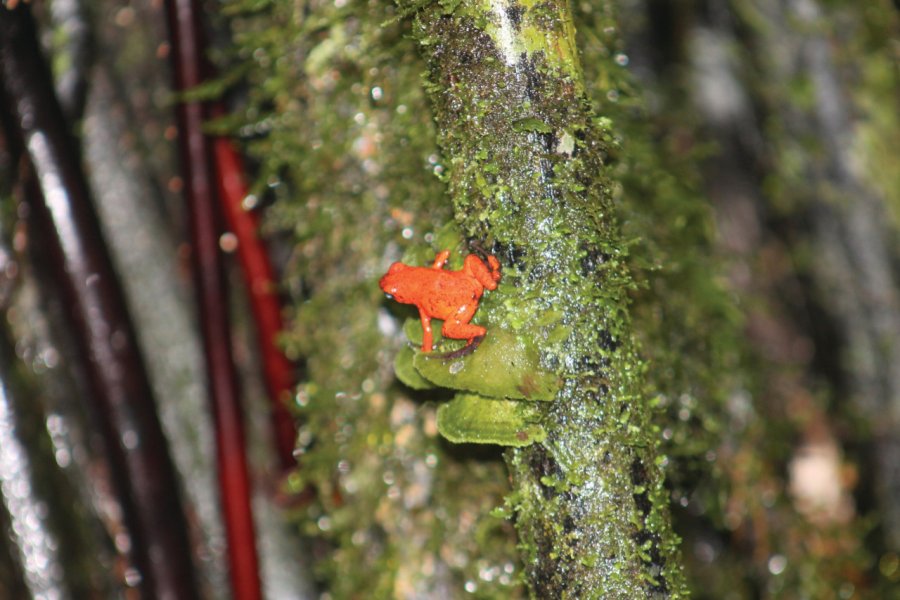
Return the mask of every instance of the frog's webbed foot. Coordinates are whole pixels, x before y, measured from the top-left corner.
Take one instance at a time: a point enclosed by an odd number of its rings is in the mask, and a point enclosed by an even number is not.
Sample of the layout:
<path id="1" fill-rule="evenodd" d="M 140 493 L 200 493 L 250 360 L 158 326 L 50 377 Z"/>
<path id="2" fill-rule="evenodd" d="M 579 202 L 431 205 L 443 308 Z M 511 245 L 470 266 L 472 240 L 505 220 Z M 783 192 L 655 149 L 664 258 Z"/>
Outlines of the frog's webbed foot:
<path id="1" fill-rule="evenodd" d="M 452 360 L 466 356 L 474 352 L 485 337 L 483 334 L 472 338 L 467 345 L 457 350 L 445 353 L 430 353 L 426 355 L 426 358 L 431 359 Z"/>

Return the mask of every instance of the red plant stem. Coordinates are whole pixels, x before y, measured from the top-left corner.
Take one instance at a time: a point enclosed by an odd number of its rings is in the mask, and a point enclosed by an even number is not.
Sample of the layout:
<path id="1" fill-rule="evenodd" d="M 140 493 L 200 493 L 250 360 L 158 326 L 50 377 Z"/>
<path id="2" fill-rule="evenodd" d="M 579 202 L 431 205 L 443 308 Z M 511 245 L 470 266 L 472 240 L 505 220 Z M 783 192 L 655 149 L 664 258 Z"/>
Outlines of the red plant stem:
<path id="1" fill-rule="evenodd" d="M 68 317 L 76 333 L 75 341 L 90 392 L 86 398 L 104 441 L 112 476 L 130 538 L 130 555 L 142 578 L 137 587 L 142 598 L 197 599 L 187 527 L 177 493 L 177 479 L 157 414 L 148 377 L 127 310 L 123 292 L 113 268 L 91 200 L 87 181 L 79 161 L 77 146 L 54 93 L 50 71 L 41 54 L 34 23 L 27 6 L 20 4 L 15 10 L 0 9 L 0 112 L 8 141 L 23 158 L 22 182 L 39 234 L 36 240 L 45 249 L 53 279 L 62 292 Z"/>
<path id="2" fill-rule="evenodd" d="M 231 356 L 231 344 L 223 261 L 220 251 L 215 192 L 216 186 L 211 143 L 201 129 L 207 116 L 203 105 L 198 102 L 180 102 L 176 108 L 186 195 L 189 209 L 193 264 L 216 435 L 220 488 L 228 546 L 229 567 L 233 596 L 236 600 L 255 600 L 262 598 L 259 568 L 251 506 L 251 494 L 236 370 Z M 176 91 L 183 92 L 202 83 L 203 57 L 197 6 L 193 0 L 167 0 L 165 4 L 168 18 Z"/>
<path id="3" fill-rule="evenodd" d="M 241 157 L 230 140 L 222 136 L 212 140 L 218 172 L 219 193 L 227 225 L 238 239 L 237 253 L 249 292 L 250 303 L 256 325 L 266 386 L 272 408 L 272 420 L 275 437 L 275 446 L 283 468 L 287 469 L 296 466 L 293 456 L 296 434 L 293 419 L 287 407 L 295 381 L 293 366 L 277 345 L 277 336 L 283 329 L 280 301 L 277 294 L 276 277 L 266 248 L 259 234 L 259 220 L 254 212 L 244 209 L 243 202 L 248 194 Z"/>

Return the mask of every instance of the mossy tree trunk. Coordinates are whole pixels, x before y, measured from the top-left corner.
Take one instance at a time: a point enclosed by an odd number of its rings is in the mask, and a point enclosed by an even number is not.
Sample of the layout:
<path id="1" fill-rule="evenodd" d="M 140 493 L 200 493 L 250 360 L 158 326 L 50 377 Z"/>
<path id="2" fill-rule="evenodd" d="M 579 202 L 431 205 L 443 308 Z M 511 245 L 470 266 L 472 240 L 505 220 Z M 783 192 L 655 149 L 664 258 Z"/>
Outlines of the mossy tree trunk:
<path id="1" fill-rule="evenodd" d="M 554 402 L 545 405 L 546 441 L 506 454 L 515 488 L 510 499 L 524 555 L 523 561 L 532 595 L 543 598 L 599 598 L 681 597 L 685 592 L 677 554 L 677 541 L 670 527 L 656 432 L 651 422 L 652 405 L 641 392 L 642 366 L 632 339 L 626 293 L 633 282 L 625 266 L 626 250 L 613 217 L 611 185 L 604 162 L 610 133 L 587 99 L 568 2 L 560 0 L 545 3 L 462 1 L 431 4 L 416 11 L 414 32 L 429 66 L 428 83 L 457 221 L 469 244 L 490 249 L 503 263 L 505 281 L 514 285 L 513 297 L 504 300 L 510 315 L 531 314 L 537 322 L 557 313 L 571 333 L 561 345 L 547 344 L 541 356 L 542 366 L 560 372 L 563 383 Z M 401 9 L 416 10 L 416 3 L 400 2 Z"/>

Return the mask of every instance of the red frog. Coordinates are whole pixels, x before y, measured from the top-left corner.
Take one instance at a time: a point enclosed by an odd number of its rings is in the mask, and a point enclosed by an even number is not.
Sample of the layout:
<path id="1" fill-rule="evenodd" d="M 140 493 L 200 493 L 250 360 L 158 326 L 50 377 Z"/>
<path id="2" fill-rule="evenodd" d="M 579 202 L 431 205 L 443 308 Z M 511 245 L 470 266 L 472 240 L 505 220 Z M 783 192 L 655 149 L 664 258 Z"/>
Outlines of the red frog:
<path id="1" fill-rule="evenodd" d="M 476 311 L 484 289 L 495 290 L 501 277 L 499 261 L 493 256 L 486 256 L 487 264 L 477 256 L 472 254 L 466 256 L 462 270 L 456 271 L 443 269 L 450 254 L 450 250 L 444 250 L 437 255 L 431 267 L 416 267 L 397 262 L 393 263 L 379 282 L 381 289 L 399 303 L 415 305 L 418 309 L 423 331 L 422 352 L 431 352 L 433 337 L 430 322 L 432 318 L 442 319 L 444 323 L 440 333 L 447 338 L 467 340 L 467 345 L 463 350 L 473 351 L 486 334 L 486 328 L 469 323 Z"/>

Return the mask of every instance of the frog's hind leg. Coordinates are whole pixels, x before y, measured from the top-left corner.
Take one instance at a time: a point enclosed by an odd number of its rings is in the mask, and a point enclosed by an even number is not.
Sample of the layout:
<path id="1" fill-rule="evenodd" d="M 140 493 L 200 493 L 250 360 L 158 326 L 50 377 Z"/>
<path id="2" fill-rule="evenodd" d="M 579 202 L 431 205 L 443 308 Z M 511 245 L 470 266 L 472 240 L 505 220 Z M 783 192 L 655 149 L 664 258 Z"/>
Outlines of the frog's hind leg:
<path id="1" fill-rule="evenodd" d="M 500 265 L 497 259 L 491 255 L 487 257 L 487 265 L 483 260 L 472 254 L 466 257 L 463 270 L 478 281 L 485 288 L 489 290 L 495 290 L 501 278 Z"/>
<path id="2" fill-rule="evenodd" d="M 449 320 L 444 322 L 441 332 L 444 337 L 455 339 L 464 339 L 470 342 L 477 337 L 483 337 L 486 333 L 486 328 L 484 327 L 467 323 L 450 321 Z"/>
<path id="3" fill-rule="evenodd" d="M 468 345 L 472 345 L 476 338 L 483 338 L 486 333 L 486 328 L 482 326 L 472 324 L 469 322 L 478 308 L 477 302 L 462 306 L 452 317 L 445 320 L 441 332 L 444 337 L 455 339 L 464 339 L 468 341 Z"/>
<path id="4" fill-rule="evenodd" d="M 466 305 L 450 319 L 445 320 L 441 330 L 444 337 L 454 339 L 465 339 L 468 343 L 462 348 L 451 352 L 436 355 L 432 354 L 429 358 L 438 358 L 444 360 L 456 359 L 474 352 L 486 335 L 486 328 L 468 322 L 472 317 L 477 309 L 477 303 L 473 306 Z"/>
<path id="5" fill-rule="evenodd" d="M 449 259 L 450 251 L 448 250 L 442 250 L 436 257 L 431 267 L 433 269 L 437 270 L 441 270 Z"/>

